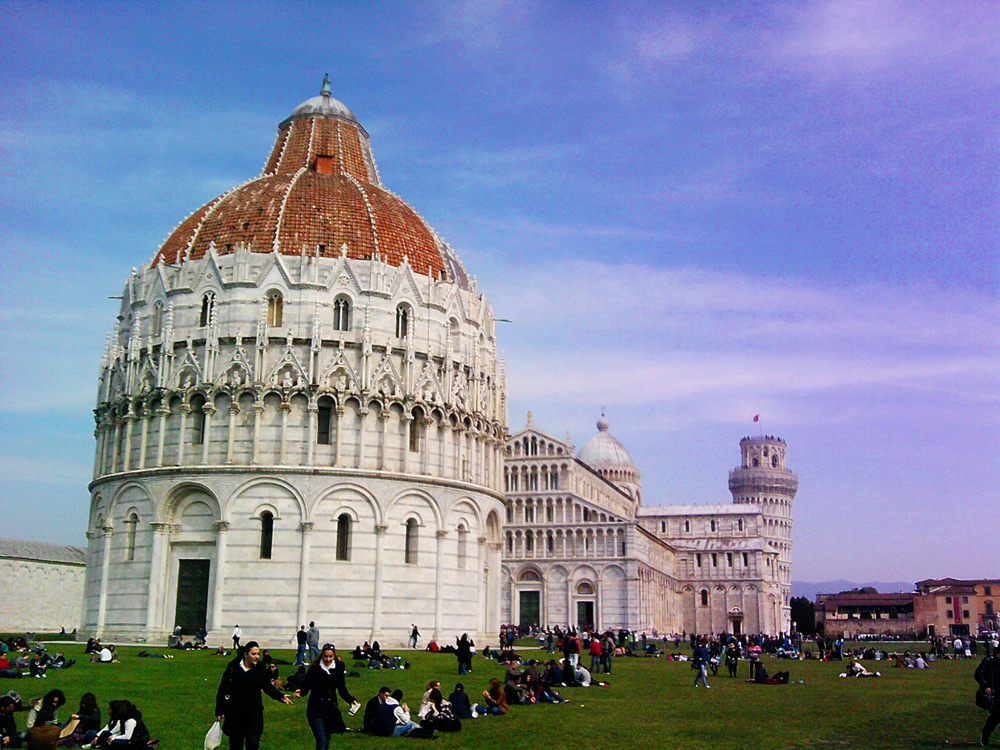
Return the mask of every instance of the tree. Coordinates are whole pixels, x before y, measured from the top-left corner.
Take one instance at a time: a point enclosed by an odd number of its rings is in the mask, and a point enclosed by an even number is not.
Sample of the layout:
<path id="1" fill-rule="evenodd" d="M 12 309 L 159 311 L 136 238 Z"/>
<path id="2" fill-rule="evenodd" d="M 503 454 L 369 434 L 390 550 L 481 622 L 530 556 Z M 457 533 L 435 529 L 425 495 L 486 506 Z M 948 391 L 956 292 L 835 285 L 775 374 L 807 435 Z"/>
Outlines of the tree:
<path id="1" fill-rule="evenodd" d="M 793 597 L 790 601 L 791 619 L 795 626 L 798 632 L 804 635 L 811 635 L 816 633 L 814 603 L 806 597 Z"/>

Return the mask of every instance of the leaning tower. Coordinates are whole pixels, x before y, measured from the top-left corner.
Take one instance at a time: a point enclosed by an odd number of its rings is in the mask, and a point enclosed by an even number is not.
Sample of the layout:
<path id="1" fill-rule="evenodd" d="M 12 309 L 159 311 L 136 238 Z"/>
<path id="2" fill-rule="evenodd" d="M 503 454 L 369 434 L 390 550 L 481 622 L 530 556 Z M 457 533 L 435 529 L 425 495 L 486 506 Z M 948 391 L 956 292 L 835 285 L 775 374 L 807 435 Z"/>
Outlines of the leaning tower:
<path id="1" fill-rule="evenodd" d="M 790 627 L 791 563 L 792 533 L 792 504 L 798 488 L 798 477 L 786 467 L 786 444 L 783 439 L 773 436 L 744 437 L 740 442 L 741 452 L 741 466 L 729 473 L 729 487 L 735 504 L 753 504 L 761 509 L 763 520 L 761 535 L 778 553 L 778 569 L 774 579 L 778 587 L 780 614 L 778 622 L 780 629 L 787 631 Z"/>

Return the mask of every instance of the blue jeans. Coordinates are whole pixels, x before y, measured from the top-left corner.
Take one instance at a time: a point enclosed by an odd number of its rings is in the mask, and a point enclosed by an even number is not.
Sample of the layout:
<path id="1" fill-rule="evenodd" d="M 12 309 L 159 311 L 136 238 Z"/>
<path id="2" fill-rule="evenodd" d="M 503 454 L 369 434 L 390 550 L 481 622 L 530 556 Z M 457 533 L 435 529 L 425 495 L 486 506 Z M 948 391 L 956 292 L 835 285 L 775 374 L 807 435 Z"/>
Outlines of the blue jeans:
<path id="1" fill-rule="evenodd" d="M 320 653 L 319 644 L 308 644 L 309 660 L 313 661 L 318 658 Z"/>
<path id="2" fill-rule="evenodd" d="M 335 717 L 311 716 L 313 717 L 307 717 L 308 723 L 313 733 L 316 745 L 316 750 L 328 750 L 331 734 L 336 733 L 343 728 L 343 720 L 337 721 Z"/>
<path id="3" fill-rule="evenodd" d="M 410 721 L 405 724 L 398 724 L 393 731 L 393 737 L 398 737 L 408 733 L 413 730 L 417 728 L 417 725 L 412 721 Z"/>
<path id="4" fill-rule="evenodd" d="M 295 665 L 297 666 L 302 665 L 306 663 L 306 657 L 308 648 L 307 644 L 302 644 L 298 646 L 298 647 Z"/>
<path id="5" fill-rule="evenodd" d="M 694 685 L 697 686 L 699 681 L 702 681 L 705 687 L 709 687 L 707 680 L 707 665 L 701 664 L 698 668 L 698 673 L 695 678 Z"/>

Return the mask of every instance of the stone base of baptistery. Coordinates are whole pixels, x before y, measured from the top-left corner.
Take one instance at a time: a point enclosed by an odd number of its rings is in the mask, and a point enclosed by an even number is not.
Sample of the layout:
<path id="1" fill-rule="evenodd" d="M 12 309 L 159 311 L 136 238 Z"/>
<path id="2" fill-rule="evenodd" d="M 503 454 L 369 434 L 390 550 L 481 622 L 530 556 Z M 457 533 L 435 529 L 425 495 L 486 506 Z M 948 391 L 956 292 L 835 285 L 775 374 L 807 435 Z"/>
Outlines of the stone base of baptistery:
<path id="1" fill-rule="evenodd" d="M 423 476 L 370 470 L 268 466 L 214 467 L 161 467 L 104 476 L 91 483 L 92 503 L 81 637 L 97 635 L 107 642 L 165 645 L 179 623 L 188 639 L 197 631 L 190 623 L 203 623 L 209 632 L 208 646 L 231 645 L 232 628 L 239 623 L 244 637 L 274 648 L 291 648 L 295 629 L 314 620 L 324 641 L 332 641 L 342 649 L 376 639 L 387 649 L 405 646 L 412 623 L 420 627 L 422 648 L 432 638 L 446 644 L 466 632 L 484 646 L 499 629 L 500 525 L 503 495 L 480 485 Z"/>

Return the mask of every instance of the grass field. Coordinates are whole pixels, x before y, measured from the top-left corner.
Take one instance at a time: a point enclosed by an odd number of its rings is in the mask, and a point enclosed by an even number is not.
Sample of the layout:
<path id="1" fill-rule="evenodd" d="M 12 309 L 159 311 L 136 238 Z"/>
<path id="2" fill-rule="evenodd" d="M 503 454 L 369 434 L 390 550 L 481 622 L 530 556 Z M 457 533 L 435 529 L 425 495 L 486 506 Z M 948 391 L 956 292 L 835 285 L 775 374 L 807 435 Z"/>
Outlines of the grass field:
<path id="1" fill-rule="evenodd" d="M 461 733 L 439 736 L 438 747 L 492 746 L 507 749 L 579 750 L 583 747 L 619 747 L 635 750 L 670 748 L 742 748 L 768 750 L 782 748 L 903 748 L 978 747 L 978 731 L 986 715 L 973 705 L 975 661 L 939 662 L 926 671 L 895 669 L 880 661 L 881 679 L 838 679 L 843 663 L 764 661 L 770 673 L 789 667 L 792 679 L 805 683 L 762 687 L 745 682 L 748 666 L 743 661 L 738 680 L 724 677 L 725 669 L 710 681 L 713 689 L 692 688 L 693 673 L 688 664 L 663 660 L 617 658 L 609 687 L 562 689 L 570 704 L 513 707 L 507 716 L 465 721 Z M 215 692 L 226 660 L 206 652 L 174 652 L 175 659 L 139 659 L 137 648 L 120 648 L 120 665 L 93 665 L 83 658 L 82 644 L 50 647 L 80 660 L 71 670 L 50 671 L 48 679 L 2 680 L 2 692 L 15 688 L 26 699 L 60 687 L 69 699 L 60 716 L 64 721 L 77 706 L 82 692 L 95 691 L 106 720 L 108 700 L 127 697 L 141 707 L 152 735 L 161 739 L 163 750 L 198 750 L 213 719 Z M 368 671 L 348 680 L 349 690 L 364 703 L 382 683 L 403 689 L 414 715 L 426 680 L 441 679 L 446 696 L 461 678 L 471 697 L 482 692 L 490 676 L 501 676 L 505 668 L 476 656 L 474 672 L 458 679 L 453 655 L 405 651 L 412 670 Z M 264 750 L 312 747 L 312 737 L 305 721 L 305 699 L 286 707 L 265 698 Z M 332 739 L 331 747 L 381 748 L 421 742 L 417 740 L 376 738 L 352 733 Z M 349 727 L 360 727 L 361 716 L 345 716 Z M 291 659 L 292 651 L 274 651 L 274 655 Z M 524 649 L 525 659 L 543 653 Z M 26 714 L 16 715 L 21 727 Z M 293 668 L 281 667 L 283 677 Z"/>

